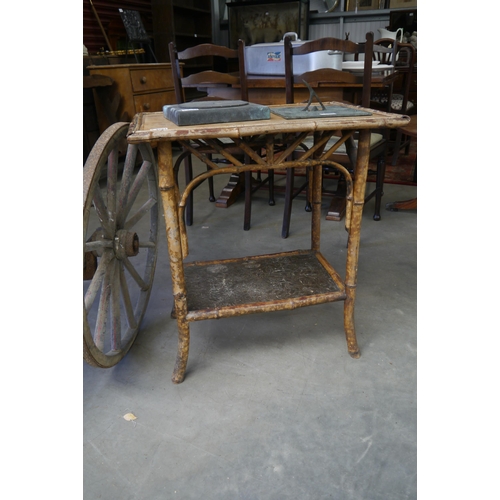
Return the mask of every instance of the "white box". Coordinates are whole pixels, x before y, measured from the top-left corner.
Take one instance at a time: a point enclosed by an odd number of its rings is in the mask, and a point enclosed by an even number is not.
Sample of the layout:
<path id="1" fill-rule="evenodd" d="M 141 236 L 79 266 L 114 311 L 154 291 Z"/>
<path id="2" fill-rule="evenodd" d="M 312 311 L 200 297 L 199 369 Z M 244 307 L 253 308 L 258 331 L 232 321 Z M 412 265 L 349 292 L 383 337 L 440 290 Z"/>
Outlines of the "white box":
<path id="1" fill-rule="evenodd" d="M 250 46 L 245 47 L 245 64 L 247 75 L 281 76 L 285 76 L 284 55 L 284 41 L 279 42 L 255 44 Z M 299 75 L 306 72 L 322 68 L 332 68 L 342 70 L 342 53 L 337 51 L 330 51 L 326 50 L 307 54 L 294 56 L 294 75 Z M 305 41 L 293 41 L 292 46 L 302 45 Z"/>

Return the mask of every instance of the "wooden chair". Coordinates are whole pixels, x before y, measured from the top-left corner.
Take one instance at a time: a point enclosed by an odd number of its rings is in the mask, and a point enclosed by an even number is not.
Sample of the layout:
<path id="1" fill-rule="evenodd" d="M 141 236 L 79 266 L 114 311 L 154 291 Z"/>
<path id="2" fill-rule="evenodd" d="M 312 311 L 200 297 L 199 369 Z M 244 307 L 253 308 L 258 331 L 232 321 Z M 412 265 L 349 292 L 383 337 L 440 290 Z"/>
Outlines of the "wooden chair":
<path id="1" fill-rule="evenodd" d="M 398 55 L 400 56 L 396 62 L 396 67 L 403 75 L 403 82 L 402 87 L 403 93 L 399 98 L 393 94 L 391 112 L 407 114 L 412 116 L 417 111 L 414 103 L 409 100 L 409 96 L 413 72 L 416 60 L 416 51 L 412 44 L 398 44 Z M 416 135 L 405 133 L 403 128 L 397 129 L 395 141 L 393 147 L 392 166 L 396 165 L 400 150 L 404 147 L 408 153 L 409 148 L 412 137 L 416 137 Z M 399 101 L 402 104 L 400 109 L 398 105 Z"/>
<path id="2" fill-rule="evenodd" d="M 375 46 L 380 45 L 394 49 L 394 53 L 382 59 L 380 63 L 389 64 L 393 64 L 402 77 L 401 89 L 401 93 L 393 93 L 393 83 L 385 89 L 380 89 L 372 90 L 370 102 L 370 107 L 393 113 L 410 115 L 416 113 L 416 106 L 409 98 L 410 89 L 412 81 L 413 70 L 416 58 L 416 54 L 413 45 L 406 43 L 400 43 L 391 39 L 384 38 L 374 42 Z M 392 132 L 395 137 L 391 142 L 392 155 L 392 166 L 396 165 L 399 152 L 403 147 L 409 148 L 411 137 L 403 133 L 401 129 Z"/>
<path id="3" fill-rule="evenodd" d="M 386 204 L 386 209 L 393 211 L 404 210 L 408 210 L 417 209 L 417 197 L 409 200 L 401 201 L 390 202 Z M 417 138 L 417 115 L 410 116 L 410 121 L 405 127 L 401 127 L 400 131 L 406 135 L 415 139 Z M 417 161 L 415 158 L 415 162 L 414 181 L 416 182 Z"/>
<path id="4" fill-rule="evenodd" d="M 293 46 L 291 38 L 286 37 L 284 47 L 286 96 L 286 103 L 294 103 L 294 83 L 307 82 L 311 87 L 316 89 L 322 85 L 335 83 L 341 87 L 344 83 L 348 89 L 352 90 L 352 83 L 359 83 L 362 79 L 361 99 L 357 98 L 357 103 L 364 107 L 369 107 L 370 101 L 372 70 L 372 64 L 374 51 L 382 53 L 392 53 L 391 49 L 381 46 L 374 47 L 373 40 L 373 33 L 369 32 L 366 36 L 366 43 L 360 44 L 350 41 L 327 37 L 307 42 L 301 45 Z M 311 53 L 324 50 L 341 51 L 345 54 L 354 54 L 354 59 L 358 59 L 360 54 L 364 54 L 364 65 L 362 77 L 346 71 L 341 71 L 329 68 L 324 68 L 293 76 L 293 56 Z M 375 189 L 365 197 L 365 202 L 375 196 L 375 205 L 374 220 L 380 220 L 381 199 L 383 194 L 383 182 L 385 171 L 385 158 L 387 147 L 387 134 L 371 133 L 370 158 L 377 158 L 376 183 Z M 286 173 L 285 205 L 282 229 L 282 238 L 288 237 L 289 232 L 292 201 L 306 185 L 310 186 L 309 181 L 298 190 L 294 192 L 294 174 L 293 169 L 288 169 Z M 355 166 L 357 140 L 350 139 L 328 158 L 338 163 L 352 172 Z M 327 216 L 327 220 L 341 220 L 345 209 L 345 193 L 342 192 L 343 180 L 340 176 L 338 189 L 333 199 Z M 322 151 L 328 151 L 338 141 L 340 137 L 332 137 Z M 310 196 L 307 195 L 306 211 L 310 210 Z M 313 137 L 303 145 L 307 148 L 313 144 Z M 301 155 L 299 150 L 296 155 Z"/>
<path id="5" fill-rule="evenodd" d="M 176 100 L 178 104 L 190 101 L 211 100 L 223 99 L 212 96 L 208 97 L 201 89 L 239 85 L 241 89 L 240 99 L 248 102 L 248 93 L 244 57 L 244 42 L 239 40 L 238 49 L 231 49 L 227 47 L 207 43 L 188 48 L 182 51 L 178 51 L 174 42 L 170 42 L 169 49 Z M 191 181 L 193 177 L 192 161 L 191 154 L 185 150 L 178 158 L 174 168 L 178 168 L 180 161 L 184 161 L 185 177 L 187 183 Z M 250 171 L 245 177 L 245 189 L 252 192 L 265 182 L 270 182 L 270 204 L 274 204 L 272 182 L 272 175 L 263 181 L 259 177 L 257 186 L 252 186 L 252 179 Z M 193 219 L 193 197 L 191 192 L 186 204 L 186 225 L 192 225 Z M 244 229 L 249 229 L 250 225 L 251 203 L 251 196 L 245 196 L 245 215 Z M 209 68 L 198 72 L 190 72 L 184 77 L 181 72 L 181 63 L 185 63 L 184 70 L 189 67 Z M 207 155 L 214 163 L 221 162 L 226 162 L 226 160 L 213 159 L 212 155 L 217 152 L 204 146 L 200 151 Z M 209 200 L 212 202 L 216 201 L 213 188 L 213 177 L 208 178 L 209 186 Z M 238 158 L 244 158 L 244 153 L 236 147 L 229 152 Z M 188 93 L 194 94 L 190 99 Z"/>

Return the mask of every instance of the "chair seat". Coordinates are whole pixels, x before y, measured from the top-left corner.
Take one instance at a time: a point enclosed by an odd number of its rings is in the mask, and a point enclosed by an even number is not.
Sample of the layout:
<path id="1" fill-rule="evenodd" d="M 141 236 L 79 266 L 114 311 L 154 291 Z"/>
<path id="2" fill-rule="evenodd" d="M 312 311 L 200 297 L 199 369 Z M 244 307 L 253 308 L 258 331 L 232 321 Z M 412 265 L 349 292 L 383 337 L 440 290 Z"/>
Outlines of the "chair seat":
<path id="1" fill-rule="evenodd" d="M 403 94 L 393 94 L 391 102 L 391 111 L 401 113 L 403 105 Z M 371 101 L 381 105 L 386 105 L 388 100 L 387 95 L 382 94 L 380 95 L 375 95 L 371 97 Z M 415 107 L 414 103 L 408 100 L 405 113 L 408 113 L 414 109 Z"/>

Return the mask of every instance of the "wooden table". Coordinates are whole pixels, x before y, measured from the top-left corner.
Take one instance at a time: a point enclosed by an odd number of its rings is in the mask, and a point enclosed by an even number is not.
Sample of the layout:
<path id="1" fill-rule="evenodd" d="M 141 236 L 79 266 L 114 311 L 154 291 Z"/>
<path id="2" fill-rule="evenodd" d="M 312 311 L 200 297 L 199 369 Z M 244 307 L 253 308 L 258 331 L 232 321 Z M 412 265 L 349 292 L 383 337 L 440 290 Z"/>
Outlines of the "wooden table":
<path id="1" fill-rule="evenodd" d="M 220 318 L 252 313 L 286 310 L 334 301 L 344 301 L 344 327 L 349 355 L 357 359 L 360 355 L 354 325 L 354 308 L 361 223 L 369 158 L 369 137 L 371 128 L 398 128 L 409 122 L 407 116 L 371 111 L 371 116 L 310 118 L 286 120 L 274 114 L 267 120 L 179 127 L 164 118 L 162 113 L 143 113 L 137 115 L 129 128 L 128 143 L 157 142 L 159 185 L 165 218 L 174 301 L 174 308 L 178 329 L 178 352 L 172 380 L 175 384 L 183 381 L 187 364 L 190 339 L 189 322 L 194 321 Z M 183 263 L 188 254 L 188 239 L 183 220 L 183 211 L 188 195 L 201 180 L 217 174 L 240 173 L 251 170 L 293 168 L 310 166 L 313 170 L 313 206 L 311 224 L 311 244 L 310 249 L 225 260 Z M 330 265 L 320 251 L 321 172 L 323 166 L 333 164 L 328 159 L 329 154 L 355 133 L 359 130 L 359 145 L 354 182 L 345 167 L 334 164 L 345 176 L 347 184 L 347 208 L 345 222 L 348 233 L 347 261 L 344 278 Z M 208 171 L 200 174 L 180 193 L 176 184 L 172 151 L 172 141 L 179 141 L 212 168 Z M 229 139 L 248 154 L 251 163 L 243 164 L 232 159 L 232 166 L 222 167 L 211 162 L 190 146 L 190 140 L 195 140 L 220 149 L 220 154 L 225 155 L 225 144 L 216 140 Z M 314 133 L 316 143 L 326 141 L 337 131 L 342 131 L 342 138 L 328 151 L 318 154 L 318 147 L 314 146 L 300 160 L 286 161 L 290 154 L 307 135 Z M 282 144 L 283 133 L 293 137 L 287 150 L 275 159 L 274 146 L 276 141 Z M 265 143 L 266 157 L 258 156 L 252 147 L 253 137 L 266 137 Z M 237 286 L 243 280 L 245 287 Z"/>
<path id="2" fill-rule="evenodd" d="M 265 105 L 270 105 L 285 104 L 285 80 L 283 76 L 265 76 L 248 75 L 247 80 L 248 92 L 249 96 L 248 101 Z M 362 89 L 363 84 L 361 75 L 357 81 L 352 83 L 329 83 L 315 87 L 315 91 L 321 100 L 330 101 L 347 101 L 357 104 L 357 95 Z M 240 99 L 240 87 L 236 85 L 229 87 L 216 87 L 201 89 L 207 92 L 209 96 L 221 97 L 227 99 Z M 398 71 L 390 70 L 373 76 L 371 84 L 372 88 L 383 88 L 395 81 L 398 76 Z M 295 83 L 294 88 L 295 102 L 307 102 L 309 96 L 309 92 L 305 85 L 301 83 Z"/>

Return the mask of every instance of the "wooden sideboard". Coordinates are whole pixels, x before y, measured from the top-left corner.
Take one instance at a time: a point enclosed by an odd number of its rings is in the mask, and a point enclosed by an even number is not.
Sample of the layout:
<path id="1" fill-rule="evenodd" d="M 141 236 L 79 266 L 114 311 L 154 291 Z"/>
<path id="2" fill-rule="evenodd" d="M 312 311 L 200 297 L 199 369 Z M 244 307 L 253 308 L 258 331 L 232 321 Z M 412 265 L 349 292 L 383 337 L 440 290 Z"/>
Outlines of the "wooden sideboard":
<path id="1" fill-rule="evenodd" d="M 93 89 L 95 105 L 100 133 L 104 132 L 110 125 L 119 121 L 131 121 L 136 113 L 161 111 L 165 104 L 172 104 L 176 102 L 170 63 L 152 63 L 150 64 L 129 64 L 89 66 L 87 68 L 90 75 L 101 75 L 111 78 L 112 82 L 110 85 L 97 87 Z"/>

